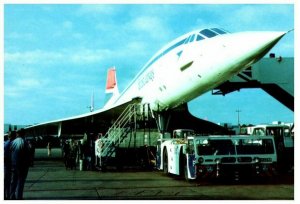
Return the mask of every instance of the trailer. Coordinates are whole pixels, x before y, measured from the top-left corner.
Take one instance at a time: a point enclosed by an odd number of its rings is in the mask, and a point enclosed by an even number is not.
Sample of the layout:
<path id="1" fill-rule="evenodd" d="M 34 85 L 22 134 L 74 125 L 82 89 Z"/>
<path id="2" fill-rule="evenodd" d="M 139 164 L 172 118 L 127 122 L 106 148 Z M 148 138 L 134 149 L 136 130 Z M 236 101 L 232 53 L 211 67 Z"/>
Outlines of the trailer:
<path id="1" fill-rule="evenodd" d="M 270 136 L 247 136 L 243 135 L 227 136 L 223 135 L 213 136 L 202 136 L 196 135 L 190 130 L 184 130 L 182 131 L 176 130 L 177 133 L 181 131 L 181 134 L 173 133 L 178 137 L 167 139 L 162 138 L 158 141 L 157 148 L 157 168 L 167 174 L 171 174 L 185 177 L 188 180 L 193 180 L 205 178 L 212 178 L 231 177 L 237 180 L 244 176 L 246 177 L 255 176 L 272 176 L 274 173 L 277 160 L 274 138 Z"/>

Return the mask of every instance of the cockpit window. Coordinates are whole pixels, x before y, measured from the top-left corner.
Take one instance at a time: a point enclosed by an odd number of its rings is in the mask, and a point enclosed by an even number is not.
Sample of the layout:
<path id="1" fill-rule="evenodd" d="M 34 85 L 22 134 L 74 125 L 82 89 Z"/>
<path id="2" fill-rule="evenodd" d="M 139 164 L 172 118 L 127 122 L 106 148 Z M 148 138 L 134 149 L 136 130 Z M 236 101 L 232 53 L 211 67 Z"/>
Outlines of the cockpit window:
<path id="1" fill-rule="evenodd" d="M 192 42 L 194 40 L 195 36 L 195 34 L 194 34 L 190 37 L 189 42 Z"/>
<path id="2" fill-rule="evenodd" d="M 210 38 L 218 35 L 219 34 L 224 34 L 228 32 L 217 28 L 212 28 L 214 29 L 205 29 L 201 31 L 199 32 L 201 33 L 195 33 L 186 38 L 181 40 L 168 48 L 161 53 L 159 54 L 150 61 L 143 69 L 145 69 L 152 65 L 153 63 L 166 54 L 177 47 L 183 44 L 187 44 L 196 40 L 197 41 L 199 41 L 205 39 L 203 36 Z"/>
<path id="3" fill-rule="evenodd" d="M 226 34 L 226 32 L 220 29 L 216 28 L 214 28 L 210 29 L 218 33 L 219 34 Z"/>
<path id="4" fill-rule="evenodd" d="M 191 37 L 190 35 L 188 38 L 187 37 L 184 43 L 185 44 L 187 44 L 189 41 Z"/>
<path id="5" fill-rule="evenodd" d="M 205 30 L 200 31 L 200 35 L 201 34 L 209 38 L 216 36 L 217 34 L 212 31 L 208 29 L 203 29 Z"/>
<path id="6" fill-rule="evenodd" d="M 204 39 L 205 38 L 199 35 L 197 35 L 196 41 L 199 41 Z"/>

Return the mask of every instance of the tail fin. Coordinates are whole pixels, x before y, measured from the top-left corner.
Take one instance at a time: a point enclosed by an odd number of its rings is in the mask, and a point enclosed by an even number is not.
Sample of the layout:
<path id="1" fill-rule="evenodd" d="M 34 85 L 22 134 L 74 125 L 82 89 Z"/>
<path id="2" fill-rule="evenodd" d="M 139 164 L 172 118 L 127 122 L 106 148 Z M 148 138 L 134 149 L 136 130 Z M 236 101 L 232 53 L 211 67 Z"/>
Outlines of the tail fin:
<path id="1" fill-rule="evenodd" d="M 105 93 L 107 94 L 106 99 L 107 102 L 106 102 L 105 106 L 107 106 L 113 102 L 119 95 L 118 84 L 117 85 L 116 71 L 115 67 L 111 67 L 113 68 L 108 69 L 106 85 L 106 88 Z"/>

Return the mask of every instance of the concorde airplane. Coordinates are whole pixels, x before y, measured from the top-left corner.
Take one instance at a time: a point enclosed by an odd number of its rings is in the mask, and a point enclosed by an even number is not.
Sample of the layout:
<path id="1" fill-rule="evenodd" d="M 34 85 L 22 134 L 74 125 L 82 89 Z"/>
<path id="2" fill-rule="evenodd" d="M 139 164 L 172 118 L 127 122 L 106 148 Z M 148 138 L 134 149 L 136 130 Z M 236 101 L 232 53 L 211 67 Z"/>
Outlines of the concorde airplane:
<path id="1" fill-rule="evenodd" d="M 287 32 L 275 32 L 265 31 L 245 32 L 231 33 L 225 30 L 217 28 L 195 30 L 179 37 L 167 44 L 162 48 L 148 61 L 126 89 L 120 93 L 118 89 L 115 68 L 109 69 L 106 87 L 106 92 L 111 93 L 111 97 L 103 108 L 89 113 L 73 117 L 43 123 L 28 127 L 28 130 L 38 127 L 54 124 L 59 127 L 58 134 L 60 136 L 62 126 L 67 127 L 71 123 L 73 129 L 88 118 L 104 118 L 107 120 L 112 112 L 115 113 L 124 109 L 124 104 L 127 104 L 135 98 L 140 98 L 142 104 L 149 104 L 152 111 L 160 113 L 174 109 L 209 91 L 223 83 L 244 69 L 250 66 L 267 54 L 270 50 Z"/>

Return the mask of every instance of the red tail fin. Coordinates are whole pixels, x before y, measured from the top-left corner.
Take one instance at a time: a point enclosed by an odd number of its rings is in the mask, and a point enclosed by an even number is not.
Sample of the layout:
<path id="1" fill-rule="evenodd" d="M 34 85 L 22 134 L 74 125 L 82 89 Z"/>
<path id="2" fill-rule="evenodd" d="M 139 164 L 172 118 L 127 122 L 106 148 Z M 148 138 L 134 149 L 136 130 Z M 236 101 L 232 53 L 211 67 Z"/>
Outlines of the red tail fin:
<path id="1" fill-rule="evenodd" d="M 106 92 L 106 101 L 105 107 L 106 107 L 112 104 L 119 96 L 119 92 L 117 83 L 116 70 L 113 66 L 112 68 L 108 69 L 107 77 L 106 88 L 105 92 Z"/>
<path id="2" fill-rule="evenodd" d="M 113 68 L 110 68 L 108 71 L 107 76 L 106 89 L 106 93 L 113 93 L 114 91 L 114 89 L 117 85 L 116 74 L 116 70 L 113 66 Z"/>

